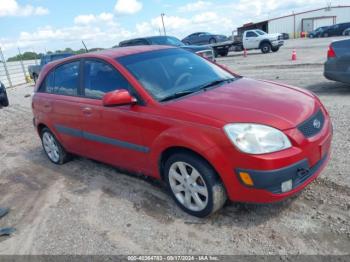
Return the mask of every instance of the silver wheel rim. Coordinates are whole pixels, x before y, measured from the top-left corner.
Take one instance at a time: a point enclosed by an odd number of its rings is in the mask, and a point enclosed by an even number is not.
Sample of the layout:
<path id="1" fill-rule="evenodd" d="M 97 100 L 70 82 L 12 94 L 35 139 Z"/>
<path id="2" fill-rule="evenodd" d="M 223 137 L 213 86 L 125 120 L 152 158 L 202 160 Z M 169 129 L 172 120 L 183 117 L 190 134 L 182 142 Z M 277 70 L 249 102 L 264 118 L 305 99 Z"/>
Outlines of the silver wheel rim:
<path id="1" fill-rule="evenodd" d="M 50 133 L 46 132 L 43 135 L 43 139 L 42 137 L 44 149 L 49 158 L 54 162 L 58 162 L 60 157 L 59 149 L 54 137 Z"/>
<path id="2" fill-rule="evenodd" d="M 174 194 L 176 198 L 183 206 L 192 211 L 200 211 L 206 208 L 208 201 L 208 190 L 205 181 L 202 176 L 195 168 L 188 164 L 184 162 L 176 162 L 171 165 L 169 172 L 169 181 L 171 189 Z"/>

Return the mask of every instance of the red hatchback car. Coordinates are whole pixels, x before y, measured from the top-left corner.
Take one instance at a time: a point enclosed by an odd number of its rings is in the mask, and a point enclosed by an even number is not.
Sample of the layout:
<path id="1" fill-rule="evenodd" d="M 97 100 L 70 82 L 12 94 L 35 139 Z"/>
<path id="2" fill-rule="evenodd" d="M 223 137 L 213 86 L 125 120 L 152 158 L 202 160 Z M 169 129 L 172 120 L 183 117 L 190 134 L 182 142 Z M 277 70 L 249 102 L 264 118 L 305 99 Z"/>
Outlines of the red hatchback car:
<path id="1" fill-rule="evenodd" d="M 64 164 L 72 153 L 103 162 L 128 170 L 164 180 L 173 198 L 180 207 L 191 215 L 204 217 L 220 209 L 228 197 L 231 201 L 263 203 L 279 201 L 298 192 L 317 177 L 328 162 L 332 135 L 332 126 L 328 112 L 315 95 L 305 90 L 281 84 L 254 80 L 239 76 L 225 68 L 190 52 L 181 49 L 161 46 L 140 46 L 115 49 L 70 57 L 47 65 L 40 75 L 33 98 L 34 124 L 42 140 L 43 147 L 49 159 L 56 164 Z"/>

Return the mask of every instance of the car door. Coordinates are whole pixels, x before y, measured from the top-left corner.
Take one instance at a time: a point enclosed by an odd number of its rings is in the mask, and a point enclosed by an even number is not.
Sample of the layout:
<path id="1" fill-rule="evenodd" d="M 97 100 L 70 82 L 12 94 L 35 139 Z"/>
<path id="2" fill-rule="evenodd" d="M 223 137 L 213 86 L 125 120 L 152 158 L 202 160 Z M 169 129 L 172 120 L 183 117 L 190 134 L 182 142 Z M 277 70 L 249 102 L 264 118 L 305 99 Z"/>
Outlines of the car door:
<path id="1" fill-rule="evenodd" d="M 251 31 L 247 31 L 246 33 L 245 31 L 245 35 L 243 39 L 244 43 L 244 48 L 247 49 L 254 49 L 259 47 L 259 41 L 258 36 L 255 32 Z"/>
<path id="2" fill-rule="evenodd" d="M 140 122 L 138 122 L 140 105 L 130 105 L 111 107 L 104 107 L 102 101 L 103 96 L 107 93 L 121 89 L 127 89 L 137 97 L 137 95 L 126 79 L 110 64 L 103 60 L 95 59 L 85 59 L 83 63 L 84 72 L 83 89 L 84 103 L 80 106 L 84 116 L 83 134 L 87 150 L 86 152 L 91 158 L 130 170 L 140 172 L 144 170 L 148 148 L 143 146 L 139 128 Z"/>
<path id="3" fill-rule="evenodd" d="M 53 131 L 66 150 L 70 152 L 84 155 L 85 150 L 82 141 L 82 137 L 80 131 L 83 124 L 82 112 L 81 112 L 79 104 L 81 100 L 80 95 L 80 60 L 76 60 L 62 64 L 53 69 L 46 77 L 42 85 L 39 89 L 39 103 L 35 103 L 38 105 L 45 124 Z"/>

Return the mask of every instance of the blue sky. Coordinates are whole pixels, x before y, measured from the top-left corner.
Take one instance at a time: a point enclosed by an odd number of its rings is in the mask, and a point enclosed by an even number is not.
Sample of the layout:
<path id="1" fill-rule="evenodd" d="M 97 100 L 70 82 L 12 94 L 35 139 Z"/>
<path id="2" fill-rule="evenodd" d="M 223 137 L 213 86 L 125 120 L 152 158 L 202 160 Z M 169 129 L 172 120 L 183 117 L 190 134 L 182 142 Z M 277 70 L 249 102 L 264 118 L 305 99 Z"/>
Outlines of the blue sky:
<path id="1" fill-rule="evenodd" d="M 229 0 L 222 0 L 218 1 L 206 0 L 109 0 L 97 1 L 87 0 L 0 0 L 0 45 L 7 57 L 16 54 L 17 46 L 23 51 L 45 52 L 45 50 L 55 50 L 70 47 L 74 49 L 81 48 L 81 40 L 85 41 L 89 48 L 96 47 L 110 47 L 117 44 L 122 40 L 134 37 L 158 34 L 161 26 L 160 13 L 165 12 L 165 23 L 168 34 L 182 38 L 193 31 L 207 31 L 229 35 L 236 27 L 248 22 L 255 21 L 309 9 L 324 7 L 328 1 L 324 0 Z M 350 4 L 350 0 L 333 0 L 332 5 Z"/>

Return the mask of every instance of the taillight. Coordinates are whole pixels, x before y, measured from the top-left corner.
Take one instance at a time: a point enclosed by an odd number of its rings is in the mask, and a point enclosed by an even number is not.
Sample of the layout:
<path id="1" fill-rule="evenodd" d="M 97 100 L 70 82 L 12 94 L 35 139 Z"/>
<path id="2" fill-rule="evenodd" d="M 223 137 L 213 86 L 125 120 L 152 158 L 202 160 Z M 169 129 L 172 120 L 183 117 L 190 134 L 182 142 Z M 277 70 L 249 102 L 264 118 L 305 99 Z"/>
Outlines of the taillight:
<path id="1" fill-rule="evenodd" d="M 331 44 L 328 49 L 327 57 L 329 58 L 333 58 L 336 57 L 335 51 L 334 50 Z"/>

